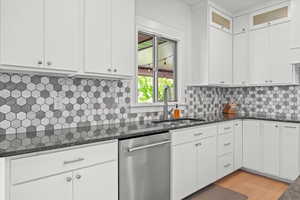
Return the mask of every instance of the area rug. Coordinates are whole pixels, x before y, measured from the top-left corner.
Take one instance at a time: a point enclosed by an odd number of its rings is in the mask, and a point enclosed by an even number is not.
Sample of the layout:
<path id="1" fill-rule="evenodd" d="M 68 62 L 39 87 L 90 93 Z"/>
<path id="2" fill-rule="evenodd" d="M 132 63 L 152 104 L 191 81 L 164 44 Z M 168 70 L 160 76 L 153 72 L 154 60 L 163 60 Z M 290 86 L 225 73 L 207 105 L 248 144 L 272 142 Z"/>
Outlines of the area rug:
<path id="1" fill-rule="evenodd" d="M 249 198 L 246 196 L 241 194 L 225 188 L 216 185 L 213 185 L 209 186 L 189 197 L 184 200 L 246 200 Z"/>

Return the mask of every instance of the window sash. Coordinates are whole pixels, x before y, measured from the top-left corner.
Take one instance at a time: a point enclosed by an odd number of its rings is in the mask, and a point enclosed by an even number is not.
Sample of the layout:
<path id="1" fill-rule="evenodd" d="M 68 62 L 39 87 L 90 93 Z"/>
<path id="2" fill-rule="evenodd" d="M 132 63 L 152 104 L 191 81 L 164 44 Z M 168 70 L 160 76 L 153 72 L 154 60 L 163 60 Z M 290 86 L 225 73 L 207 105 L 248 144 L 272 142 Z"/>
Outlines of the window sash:
<path id="1" fill-rule="evenodd" d="M 160 37 L 156 35 L 145 32 L 139 31 L 138 34 L 142 34 L 151 36 L 154 38 L 153 45 L 153 56 L 152 60 L 153 66 L 153 102 L 151 103 L 160 103 L 163 101 L 159 101 L 158 89 L 159 87 L 158 78 L 159 80 L 158 73 L 158 67 L 159 63 L 158 54 L 158 42 L 161 38 L 161 40 L 166 40 L 172 42 L 174 42 L 175 46 L 174 51 L 174 93 L 174 99 L 168 102 L 177 102 L 178 100 L 178 73 L 177 75 L 178 70 L 177 68 L 178 63 L 177 59 L 178 55 L 177 56 L 178 51 L 177 48 L 178 46 L 177 41 L 172 40 L 164 37 Z M 137 102 L 143 104 L 143 102 L 139 102 L 138 98 L 139 94 L 138 88 L 137 90 L 136 96 L 137 98 Z M 138 84 L 138 81 L 136 81 L 136 84 Z"/>

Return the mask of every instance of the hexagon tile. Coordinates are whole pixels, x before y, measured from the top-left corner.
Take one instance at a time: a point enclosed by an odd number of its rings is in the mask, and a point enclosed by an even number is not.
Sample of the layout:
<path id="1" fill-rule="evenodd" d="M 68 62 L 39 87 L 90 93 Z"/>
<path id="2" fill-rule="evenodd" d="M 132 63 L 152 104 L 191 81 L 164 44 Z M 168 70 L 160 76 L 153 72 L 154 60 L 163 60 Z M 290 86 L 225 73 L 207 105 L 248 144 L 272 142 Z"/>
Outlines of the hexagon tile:
<path id="1" fill-rule="evenodd" d="M 109 123 L 125 121 L 128 119 L 128 115 L 130 103 L 130 94 L 129 81 L 118 81 L 104 80 L 54 77 L 19 74 L 14 74 L 0 73 L 0 135 L 7 134 L 12 134 L 22 132 L 30 132 L 75 127 Z"/>

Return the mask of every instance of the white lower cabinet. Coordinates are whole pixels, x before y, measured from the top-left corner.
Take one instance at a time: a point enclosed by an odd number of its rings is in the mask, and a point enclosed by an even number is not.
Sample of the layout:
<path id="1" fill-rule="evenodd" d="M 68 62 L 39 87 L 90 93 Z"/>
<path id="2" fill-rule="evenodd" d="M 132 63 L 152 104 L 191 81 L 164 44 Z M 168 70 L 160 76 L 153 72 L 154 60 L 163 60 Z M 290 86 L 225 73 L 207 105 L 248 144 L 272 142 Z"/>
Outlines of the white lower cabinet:
<path id="1" fill-rule="evenodd" d="M 299 143 L 299 125 L 297 124 L 284 123 L 279 125 L 280 129 L 279 138 L 280 143 L 279 150 L 279 157 L 280 155 L 279 162 L 280 160 L 279 169 L 279 176 L 285 179 L 291 180 L 295 180 L 299 175 Z"/>
<path id="2" fill-rule="evenodd" d="M 243 123 L 243 166 L 246 168 L 252 169 L 257 171 L 261 171 L 262 165 L 262 157 L 261 140 L 260 125 L 259 121 L 253 120 L 245 120 Z"/>
<path id="3" fill-rule="evenodd" d="M 229 153 L 229 154 L 224 155 L 218 158 L 218 177 L 219 179 L 222 178 L 227 175 L 233 172 L 234 168 L 233 167 L 233 153 Z"/>
<path id="4" fill-rule="evenodd" d="M 197 189 L 202 188 L 212 183 L 216 180 L 217 176 L 216 161 L 216 154 L 217 156 L 216 149 L 216 145 L 217 145 L 216 141 L 216 137 L 211 137 L 199 141 L 195 143 L 196 149 L 197 165 Z"/>
<path id="5" fill-rule="evenodd" d="M 214 182 L 217 178 L 217 159 L 217 126 L 212 125 L 207 127 L 201 128 L 197 131 L 195 128 L 185 129 L 175 131 L 172 135 L 172 140 L 171 179 L 171 196 L 172 200 L 180 200 L 190 195 L 200 189 Z M 188 142 L 178 144 L 178 139 L 182 136 L 186 137 L 183 139 Z M 194 134 L 188 134 L 192 132 Z"/>
<path id="6" fill-rule="evenodd" d="M 234 134 L 234 169 L 237 170 L 241 168 L 242 168 L 243 164 L 243 124 L 242 120 L 238 121 L 235 121 L 234 124 L 233 132 Z"/>
<path id="7" fill-rule="evenodd" d="M 244 158 L 243 167 L 269 175 L 292 181 L 296 179 L 299 175 L 299 133 L 299 125 L 294 123 L 273 122 L 253 120 L 245 120 L 243 123 L 243 137 L 244 135 L 243 144 Z"/>
<path id="8" fill-rule="evenodd" d="M 72 173 L 70 172 L 71 173 L 67 173 L 40 179 L 26 183 L 21 184 L 12 186 L 11 189 L 11 200 L 42 200 L 40 199 L 47 200 L 72 200 Z"/>
<path id="9" fill-rule="evenodd" d="M 10 175 L 9 185 L 10 197 L 6 200 L 84 200 L 82 199 L 91 200 L 103 199 L 108 200 L 118 200 L 118 142 L 113 142 L 74 149 L 50 153 L 45 153 L 41 155 L 8 159 Z M 22 166 L 28 166 L 32 164 L 33 170 L 28 173 L 26 167 L 23 170 Z M 46 170 L 47 166 L 51 166 L 53 172 Z M 32 176 L 18 176 L 26 173 Z M 97 157 L 93 157 L 95 150 L 97 154 Z M 58 161 L 63 157 L 63 162 Z M 44 166 L 41 168 L 37 167 L 39 166 Z"/>

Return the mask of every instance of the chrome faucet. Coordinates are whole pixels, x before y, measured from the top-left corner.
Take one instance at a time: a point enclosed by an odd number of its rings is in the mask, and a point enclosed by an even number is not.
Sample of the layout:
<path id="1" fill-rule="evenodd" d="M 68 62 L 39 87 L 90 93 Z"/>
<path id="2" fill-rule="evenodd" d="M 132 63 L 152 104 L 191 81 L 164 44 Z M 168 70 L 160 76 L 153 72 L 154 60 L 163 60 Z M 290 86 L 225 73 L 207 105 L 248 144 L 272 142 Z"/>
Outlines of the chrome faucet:
<path id="1" fill-rule="evenodd" d="M 171 96 L 171 91 L 169 86 L 165 86 L 164 91 L 164 98 L 163 96 L 164 100 L 163 113 L 163 120 L 168 120 L 169 112 L 168 104 L 169 96 Z"/>

